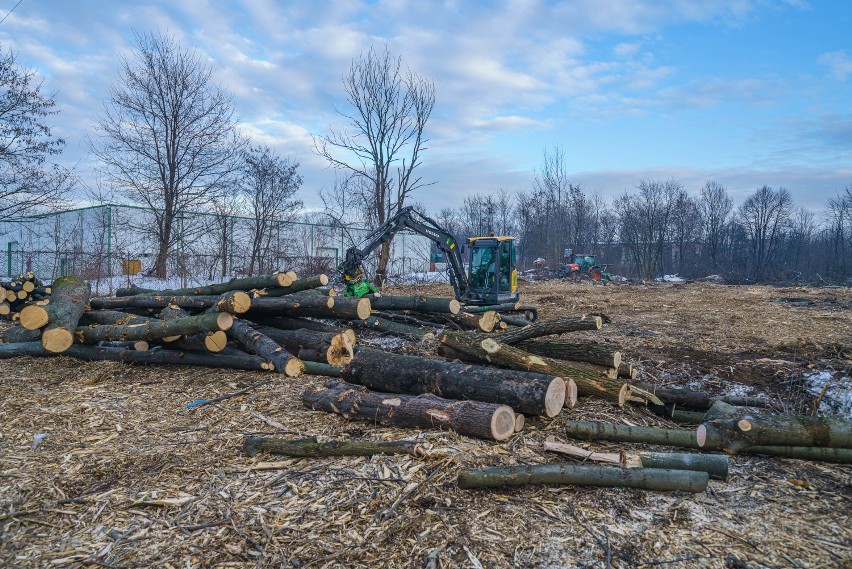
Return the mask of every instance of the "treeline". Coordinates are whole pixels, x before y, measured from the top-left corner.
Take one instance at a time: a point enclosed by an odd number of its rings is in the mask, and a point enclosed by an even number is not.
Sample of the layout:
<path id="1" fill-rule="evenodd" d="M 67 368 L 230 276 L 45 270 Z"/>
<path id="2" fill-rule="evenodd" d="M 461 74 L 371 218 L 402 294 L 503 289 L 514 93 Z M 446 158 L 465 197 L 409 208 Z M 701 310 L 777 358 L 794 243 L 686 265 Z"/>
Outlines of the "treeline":
<path id="1" fill-rule="evenodd" d="M 496 193 L 469 196 L 460 207 L 440 210 L 438 220 L 460 238 L 492 233 L 518 236 L 518 267 L 530 269 L 536 259 L 544 259 L 553 270 L 563 263 L 565 250 L 599 255 L 599 262 L 611 264 L 610 271 L 629 277 L 649 279 L 671 274 L 694 279 L 717 273 L 731 282 L 825 281 L 842 283 L 852 276 L 852 185 L 828 201 L 822 215 L 796 205 L 788 189 L 765 186 L 758 188 L 737 208 L 726 187 L 712 180 L 693 193 L 675 180 L 641 180 L 636 188 L 611 201 L 587 192 L 567 179 L 560 150 L 545 154 L 544 166 L 537 175 L 531 189 L 514 194 L 502 190 Z"/>

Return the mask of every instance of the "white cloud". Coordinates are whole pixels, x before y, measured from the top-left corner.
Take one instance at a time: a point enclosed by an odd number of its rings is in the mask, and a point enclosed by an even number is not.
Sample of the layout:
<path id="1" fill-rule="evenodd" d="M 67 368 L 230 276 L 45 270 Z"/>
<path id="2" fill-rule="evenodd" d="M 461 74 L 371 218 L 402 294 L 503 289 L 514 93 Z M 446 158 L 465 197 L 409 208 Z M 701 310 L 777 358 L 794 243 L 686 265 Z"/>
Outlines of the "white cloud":
<path id="1" fill-rule="evenodd" d="M 845 81 L 852 73 L 852 59 L 847 55 L 845 51 L 835 51 L 822 54 L 818 59 L 818 63 L 828 66 L 833 77 L 840 81 Z"/>

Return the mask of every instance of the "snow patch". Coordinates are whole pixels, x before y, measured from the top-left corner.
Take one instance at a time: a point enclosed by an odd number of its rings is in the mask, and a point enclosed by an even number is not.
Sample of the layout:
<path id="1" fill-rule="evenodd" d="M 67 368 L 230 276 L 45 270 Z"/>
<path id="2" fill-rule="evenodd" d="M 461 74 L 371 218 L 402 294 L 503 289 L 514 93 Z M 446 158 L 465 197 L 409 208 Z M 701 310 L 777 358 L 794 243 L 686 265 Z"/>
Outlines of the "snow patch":
<path id="1" fill-rule="evenodd" d="M 822 414 L 842 416 L 852 419 L 852 377 L 828 370 L 807 372 L 804 377 L 804 384 L 809 393 L 818 398 L 822 393 L 818 411 Z"/>
<path id="2" fill-rule="evenodd" d="M 656 281 L 665 282 L 686 282 L 686 279 L 683 278 L 675 274 L 676 275 L 665 275 L 656 279 Z"/>

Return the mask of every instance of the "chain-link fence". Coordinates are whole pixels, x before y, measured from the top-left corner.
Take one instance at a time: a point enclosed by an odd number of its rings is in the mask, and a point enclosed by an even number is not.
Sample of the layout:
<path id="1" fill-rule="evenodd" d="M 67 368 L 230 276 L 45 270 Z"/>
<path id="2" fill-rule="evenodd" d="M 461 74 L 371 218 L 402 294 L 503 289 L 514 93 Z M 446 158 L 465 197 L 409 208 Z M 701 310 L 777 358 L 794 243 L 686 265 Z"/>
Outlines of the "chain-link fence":
<path id="1" fill-rule="evenodd" d="M 96 291 L 102 294 L 130 282 L 138 282 L 153 272 L 158 250 L 156 219 L 151 210 L 140 207 L 110 204 L 0 221 L 0 275 L 13 276 L 30 271 L 46 282 L 64 274 L 78 274 L 91 281 Z M 348 248 L 362 239 L 369 230 L 351 226 L 272 219 L 260 231 L 255 219 L 241 216 L 194 212 L 181 215 L 176 219 L 166 261 L 169 286 L 192 286 L 243 275 L 268 273 L 277 270 L 294 270 L 301 274 L 327 273 L 332 276 Z M 391 280 L 429 271 L 431 242 L 421 236 L 401 231 L 394 240 L 388 273 Z M 364 267 L 372 275 L 376 254 Z"/>

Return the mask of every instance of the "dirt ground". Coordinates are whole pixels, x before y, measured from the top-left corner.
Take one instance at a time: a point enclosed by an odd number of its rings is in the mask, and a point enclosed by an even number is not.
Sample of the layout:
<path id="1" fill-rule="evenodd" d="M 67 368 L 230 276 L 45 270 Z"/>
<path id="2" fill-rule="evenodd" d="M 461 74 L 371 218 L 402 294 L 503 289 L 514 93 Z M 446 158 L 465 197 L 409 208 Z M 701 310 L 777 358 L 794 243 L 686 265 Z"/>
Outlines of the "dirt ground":
<path id="1" fill-rule="evenodd" d="M 625 489 L 565 487 L 533 487 L 469 491 L 455 487 L 460 466 L 557 462 L 564 459 L 541 449 L 547 437 L 607 452 L 635 446 L 569 441 L 560 428 L 567 420 L 597 420 L 644 425 L 675 426 L 637 407 L 621 409 L 605 402 L 584 399 L 552 420 L 529 418 L 525 430 L 502 445 L 439 431 L 415 431 L 372 426 L 305 409 L 299 400 L 304 387 L 325 381 L 314 376 L 288 380 L 266 374 L 193 368 L 135 367 L 108 362 L 83 363 L 67 358 L 41 359 L 0 360 L 0 565 L 7 567 L 667 567 L 852 567 L 852 466 L 733 455 L 728 482 L 712 481 L 706 494 L 664 493 Z M 540 318 L 597 312 L 612 319 L 599 333 L 577 334 L 620 346 L 627 360 L 636 361 L 647 382 L 771 397 L 780 410 L 809 413 L 815 401 L 802 384 L 802 376 L 816 369 L 849 373 L 852 362 L 852 290 L 729 286 L 705 283 L 600 286 L 547 282 L 522 284 L 523 303 L 538 306 Z M 245 456 L 239 449 L 246 434 L 290 437 L 420 439 L 427 455 L 285 460 L 269 455 Z M 186 403 L 253 387 L 246 395 L 190 410 Z M 394 290 L 449 296 L 449 288 L 432 285 Z"/>

